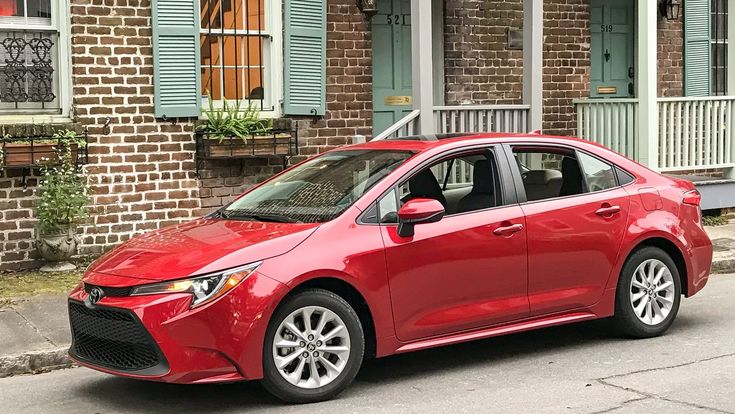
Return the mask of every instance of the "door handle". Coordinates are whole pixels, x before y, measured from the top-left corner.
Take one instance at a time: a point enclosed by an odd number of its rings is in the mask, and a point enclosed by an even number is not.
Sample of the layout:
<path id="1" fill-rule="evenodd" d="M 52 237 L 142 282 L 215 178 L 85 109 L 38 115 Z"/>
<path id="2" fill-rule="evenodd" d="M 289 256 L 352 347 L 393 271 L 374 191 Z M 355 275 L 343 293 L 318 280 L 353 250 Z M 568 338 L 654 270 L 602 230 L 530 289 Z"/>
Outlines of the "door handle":
<path id="1" fill-rule="evenodd" d="M 498 236 L 510 236 L 514 234 L 515 233 L 522 231 L 524 227 L 522 224 L 515 224 L 513 225 L 503 226 L 496 228 L 492 233 Z"/>
<path id="2" fill-rule="evenodd" d="M 606 203 L 601 207 L 601 208 L 595 211 L 595 215 L 596 214 L 603 217 L 610 217 L 614 215 L 619 213 L 622 209 L 618 206 L 612 206 Z"/>

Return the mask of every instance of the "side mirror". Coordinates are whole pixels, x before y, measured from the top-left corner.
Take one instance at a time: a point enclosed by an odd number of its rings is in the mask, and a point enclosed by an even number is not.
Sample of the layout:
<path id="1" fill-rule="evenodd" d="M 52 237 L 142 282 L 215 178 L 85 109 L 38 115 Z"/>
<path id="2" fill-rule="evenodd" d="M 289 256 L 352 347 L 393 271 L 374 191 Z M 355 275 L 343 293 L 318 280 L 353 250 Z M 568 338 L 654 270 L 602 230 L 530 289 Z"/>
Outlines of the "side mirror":
<path id="1" fill-rule="evenodd" d="M 445 207 L 438 201 L 433 199 L 417 198 L 408 201 L 402 206 L 398 212 L 398 235 L 402 237 L 412 237 L 414 234 L 414 226 L 417 224 L 439 222 L 445 214 Z"/>

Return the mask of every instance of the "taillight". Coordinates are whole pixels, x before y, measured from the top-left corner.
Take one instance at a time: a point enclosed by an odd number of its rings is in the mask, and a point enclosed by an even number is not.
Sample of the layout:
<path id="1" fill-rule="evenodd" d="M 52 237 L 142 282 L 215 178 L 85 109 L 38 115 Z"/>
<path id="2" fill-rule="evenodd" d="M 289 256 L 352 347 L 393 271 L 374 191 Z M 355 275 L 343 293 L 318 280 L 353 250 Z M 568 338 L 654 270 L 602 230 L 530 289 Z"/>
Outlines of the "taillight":
<path id="1" fill-rule="evenodd" d="M 701 194 L 696 190 L 691 190 L 684 193 L 682 202 L 685 204 L 696 206 L 700 206 L 701 200 Z"/>

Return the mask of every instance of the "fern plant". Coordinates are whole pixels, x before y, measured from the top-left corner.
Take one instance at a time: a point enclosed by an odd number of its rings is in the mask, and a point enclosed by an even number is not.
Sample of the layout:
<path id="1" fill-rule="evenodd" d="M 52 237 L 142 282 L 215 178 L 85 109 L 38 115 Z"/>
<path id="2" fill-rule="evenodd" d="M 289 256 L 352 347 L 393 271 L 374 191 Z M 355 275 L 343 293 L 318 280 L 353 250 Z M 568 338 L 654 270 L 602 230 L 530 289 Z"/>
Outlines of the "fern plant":
<path id="1" fill-rule="evenodd" d="M 261 135 L 269 133 L 272 129 L 272 120 L 265 120 L 261 119 L 259 110 L 253 105 L 249 104 L 247 108 L 243 111 L 239 101 L 234 104 L 230 104 L 227 100 L 223 100 L 223 104 L 221 108 L 215 107 L 214 102 L 208 93 L 208 107 L 204 112 L 207 118 L 206 122 L 198 127 L 198 131 L 204 133 L 208 134 L 210 138 L 216 139 L 221 143 L 225 138 L 236 137 L 246 141 L 250 137 L 254 135 Z"/>

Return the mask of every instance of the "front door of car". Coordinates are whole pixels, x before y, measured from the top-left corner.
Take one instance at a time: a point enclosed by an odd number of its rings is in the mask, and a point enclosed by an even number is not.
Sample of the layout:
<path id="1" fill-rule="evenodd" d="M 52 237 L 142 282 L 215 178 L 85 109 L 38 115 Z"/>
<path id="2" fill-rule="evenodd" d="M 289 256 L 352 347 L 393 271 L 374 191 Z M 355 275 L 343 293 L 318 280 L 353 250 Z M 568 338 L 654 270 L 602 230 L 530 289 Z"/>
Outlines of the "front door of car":
<path id="1" fill-rule="evenodd" d="M 417 174 L 383 198 L 379 204 L 379 217 L 384 218 L 380 228 L 384 242 L 396 333 L 399 340 L 408 341 L 465 330 L 473 329 L 523 318 L 529 314 L 527 295 L 526 237 L 523 213 L 517 203 L 506 204 L 499 179 L 503 170 L 499 171 L 494 156 L 475 154 L 450 161 L 446 160 Z M 439 199 L 448 210 L 446 216 L 438 222 L 416 225 L 413 237 L 400 237 L 394 220 L 395 212 L 401 203 L 415 197 Z M 505 158 L 500 158 L 504 168 L 508 172 L 510 167 Z M 423 184 L 413 185 L 420 180 Z"/>
<path id="2" fill-rule="evenodd" d="M 626 225 L 629 208 L 629 195 L 617 182 L 613 167 L 587 154 L 566 149 L 550 148 L 546 150 L 535 147 L 527 151 L 522 147 L 514 147 L 513 151 L 523 171 L 519 172 L 529 201 L 520 205 L 526 216 L 528 247 L 529 296 L 531 316 L 535 316 L 590 306 L 599 301 L 618 257 Z"/>

